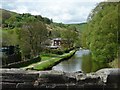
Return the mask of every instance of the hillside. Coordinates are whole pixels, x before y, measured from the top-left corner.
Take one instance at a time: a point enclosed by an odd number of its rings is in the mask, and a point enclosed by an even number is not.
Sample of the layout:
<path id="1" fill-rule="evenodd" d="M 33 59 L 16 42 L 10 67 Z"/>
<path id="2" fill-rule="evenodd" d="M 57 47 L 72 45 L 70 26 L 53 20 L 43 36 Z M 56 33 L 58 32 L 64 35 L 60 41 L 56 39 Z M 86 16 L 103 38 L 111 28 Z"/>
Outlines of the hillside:
<path id="1" fill-rule="evenodd" d="M 66 24 L 66 26 L 70 26 L 77 27 L 75 28 L 81 32 L 87 29 L 87 23 L 81 23 L 77 24 Z"/>
<path id="2" fill-rule="evenodd" d="M 52 23 L 52 20 L 48 19 L 50 18 L 43 17 L 40 15 L 31 15 L 30 13 L 26 13 L 20 14 L 6 10 L 2 9 L 0 9 L 0 12 L 2 12 L 2 27 L 4 28 L 8 27 L 12 28 L 17 27 L 21 27 L 22 23 L 32 21 L 40 21 L 45 23 L 48 24 Z"/>
<path id="3" fill-rule="evenodd" d="M 9 10 L 0 9 L 0 10 L 2 13 L 2 45 L 5 46 L 14 46 L 18 45 L 23 56 L 24 58 L 28 57 L 27 58 L 36 56 L 37 54 L 44 51 L 43 48 L 44 50 L 45 45 L 50 45 L 49 41 L 47 40 L 54 38 L 62 38 L 68 41 L 65 43 L 67 44 L 63 45 L 64 49 L 72 47 L 79 47 L 81 43 L 80 40 L 80 34 L 85 28 L 86 30 L 86 23 L 76 24 L 66 24 L 53 22 L 53 20 L 46 17 L 44 17 L 40 15 L 31 15 L 30 13 L 26 13 L 20 14 L 15 12 L 7 11 Z"/>
<path id="4" fill-rule="evenodd" d="M 75 27 L 77 27 L 75 28 L 81 31 L 85 29 L 86 29 L 86 23 L 72 24 L 66 24 L 53 22 L 52 19 L 46 18 L 48 17 L 43 17 L 40 15 L 32 15 L 28 13 L 19 14 L 19 13 L 14 12 L 2 9 L 0 9 L 1 14 L 0 12 L 1 15 L 0 15 L 2 18 L 2 22 L 3 28 L 6 28 L 7 26 L 7 24 L 11 24 L 11 26 L 14 26 L 13 23 L 18 22 L 16 23 L 25 21 L 25 18 L 27 22 L 27 19 L 38 20 L 45 23 L 46 25 L 47 23 L 48 28 L 58 28 L 56 29 L 60 28 L 58 29 L 62 28 L 66 28 L 70 26 Z"/>
<path id="5" fill-rule="evenodd" d="M 23 25 L 28 22 L 35 21 L 39 21 L 45 24 L 47 28 L 51 35 L 49 36 L 52 38 L 62 37 L 60 35 L 60 34 L 62 30 L 68 29 L 68 27 L 73 27 L 77 29 L 77 31 L 81 31 L 80 32 L 86 29 L 86 23 L 72 24 L 66 24 L 53 22 L 52 19 L 46 18 L 48 17 L 43 17 L 40 15 L 32 15 L 28 13 L 19 14 L 19 13 L 8 11 L 9 10 L 0 9 L 0 12 L 3 12 L 1 13 L 2 15 L 2 21 L 1 19 L 2 23 L 2 27 L 3 29 L 1 30 L 7 30 L 5 29 L 10 30 L 17 28 L 21 28 L 22 26 Z"/>

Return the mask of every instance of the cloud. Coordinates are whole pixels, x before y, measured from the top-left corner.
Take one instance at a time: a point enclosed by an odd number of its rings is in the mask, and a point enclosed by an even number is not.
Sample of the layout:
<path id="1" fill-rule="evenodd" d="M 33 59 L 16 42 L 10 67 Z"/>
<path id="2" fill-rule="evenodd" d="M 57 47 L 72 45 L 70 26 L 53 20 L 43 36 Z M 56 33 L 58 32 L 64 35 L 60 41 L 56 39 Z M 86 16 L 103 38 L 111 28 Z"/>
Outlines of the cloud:
<path id="1" fill-rule="evenodd" d="M 17 1 L 9 0 L 4 0 L 3 5 L 3 7 L 2 8 L 16 12 L 21 13 L 30 13 L 34 15 L 41 15 L 45 17 L 51 18 L 54 19 L 52 20 L 56 22 L 71 23 L 75 23 L 82 22 L 86 21 L 87 17 L 92 9 L 97 5 L 95 4 L 99 2 L 103 0 L 84 0 L 84 2 L 83 2 L 79 0 L 43 0 L 45 1 L 40 0 L 34 1 L 36 0 L 31 0 L 27 1 L 23 0 L 15 0 Z"/>
<path id="2" fill-rule="evenodd" d="M 10 10 L 14 12 L 19 12 L 20 14 L 24 13 L 28 13 L 29 11 L 27 7 L 25 6 L 21 6 L 19 7 L 15 8 L 17 9 Z"/>

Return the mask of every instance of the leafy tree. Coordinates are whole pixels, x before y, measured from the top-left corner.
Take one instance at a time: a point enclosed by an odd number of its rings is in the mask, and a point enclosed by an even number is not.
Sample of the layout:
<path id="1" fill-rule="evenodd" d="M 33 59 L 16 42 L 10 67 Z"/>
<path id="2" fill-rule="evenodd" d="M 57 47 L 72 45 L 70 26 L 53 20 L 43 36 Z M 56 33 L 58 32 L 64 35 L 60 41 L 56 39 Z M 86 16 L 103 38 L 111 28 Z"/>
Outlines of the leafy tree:
<path id="1" fill-rule="evenodd" d="M 45 25 L 41 22 L 32 22 L 28 23 L 27 22 L 24 26 L 23 24 L 22 30 L 20 32 L 20 37 L 21 43 L 20 44 L 22 52 L 22 53 L 27 54 L 29 53 L 31 58 L 32 57 L 33 57 L 39 54 L 40 54 L 40 53 L 42 49 L 43 47 L 44 49 L 44 43 L 47 38 L 48 31 L 47 30 Z"/>
<path id="2" fill-rule="evenodd" d="M 44 20 L 45 23 L 50 24 L 51 22 L 51 20 L 45 17 Z"/>
<path id="3" fill-rule="evenodd" d="M 85 34 L 84 37 L 85 35 L 87 46 L 89 47 L 92 52 L 92 57 L 93 55 L 94 60 L 101 62 L 109 62 L 115 58 L 117 57 L 118 47 L 118 40 L 119 38 L 117 34 L 119 33 L 117 32 L 120 32 L 118 28 L 118 4 L 120 3 L 101 2 L 103 3 L 98 4 L 97 6 L 92 12 L 88 19 L 88 30 Z"/>
<path id="4" fill-rule="evenodd" d="M 80 46 L 83 48 L 89 48 L 88 45 L 87 41 L 89 40 L 87 40 L 89 36 L 88 33 L 88 31 L 86 30 L 84 30 L 81 35 L 80 40 L 80 44 L 81 42 Z"/>
<path id="5" fill-rule="evenodd" d="M 7 46 L 11 45 L 14 46 L 18 45 L 18 36 L 16 32 L 17 31 L 16 28 L 14 29 L 6 30 L 2 30 L 2 44 L 3 46 Z"/>
<path id="6" fill-rule="evenodd" d="M 7 23 L 9 29 L 10 27 L 13 28 L 14 28 L 17 20 L 16 17 L 16 15 L 14 15 L 12 16 L 4 22 Z"/>
<path id="7" fill-rule="evenodd" d="M 34 17 L 40 21 L 45 21 L 42 19 L 44 19 L 41 15 L 37 15 Z"/>
<path id="8" fill-rule="evenodd" d="M 53 38 L 57 38 L 61 37 L 60 32 L 60 30 L 56 30 L 58 29 L 54 30 L 51 32 L 53 34 L 51 35 Z"/>
<path id="9" fill-rule="evenodd" d="M 78 39 L 78 33 L 75 28 L 73 28 L 69 27 L 69 28 L 61 31 L 61 37 L 66 40 L 66 42 L 69 48 L 72 47 L 76 46 L 75 45 L 75 43 Z"/>

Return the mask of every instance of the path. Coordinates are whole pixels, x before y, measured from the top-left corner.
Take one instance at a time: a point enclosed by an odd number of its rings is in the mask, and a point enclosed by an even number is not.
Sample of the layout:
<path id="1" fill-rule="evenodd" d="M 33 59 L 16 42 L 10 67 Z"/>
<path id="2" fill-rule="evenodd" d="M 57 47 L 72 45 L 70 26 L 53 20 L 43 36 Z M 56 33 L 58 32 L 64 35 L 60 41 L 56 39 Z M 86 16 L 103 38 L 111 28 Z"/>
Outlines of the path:
<path id="1" fill-rule="evenodd" d="M 26 67 L 22 67 L 21 69 L 28 69 L 32 68 L 37 65 L 41 64 L 48 61 L 49 60 L 44 60 L 46 61 L 43 61 L 36 63 L 30 65 Z M 51 60 L 56 58 L 50 58 L 52 59 L 48 59 Z"/>

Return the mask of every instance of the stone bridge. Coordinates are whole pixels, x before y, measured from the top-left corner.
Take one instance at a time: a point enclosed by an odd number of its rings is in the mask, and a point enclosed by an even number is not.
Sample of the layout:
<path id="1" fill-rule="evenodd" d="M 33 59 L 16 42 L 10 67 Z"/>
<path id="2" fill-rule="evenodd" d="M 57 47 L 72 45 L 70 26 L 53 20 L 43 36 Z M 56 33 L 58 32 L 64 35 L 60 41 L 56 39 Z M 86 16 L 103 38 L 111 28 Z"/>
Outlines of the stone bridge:
<path id="1" fill-rule="evenodd" d="M 87 74 L 80 72 L 82 71 L 71 73 L 59 71 L 52 71 L 54 70 L 46 71 L 35 71 L 31 70 L 15 69 L 0 69 L 0 76 L 1 81 L 0 85 L 1 85 L 3 90 L 6 89 L 25 89 L 29 88 L 38 89 L 55 88 L 53 89 L 59 88 L 63 88 L 68 90 L 72 89 L 87 90 L 98 90 L 96 89 L 105 90 L 120 90 L 120 69 L 116 68 L 105 68 L 107 69 L 102 69 L 98 71 L 93 73 L 89 73 Z"/>

